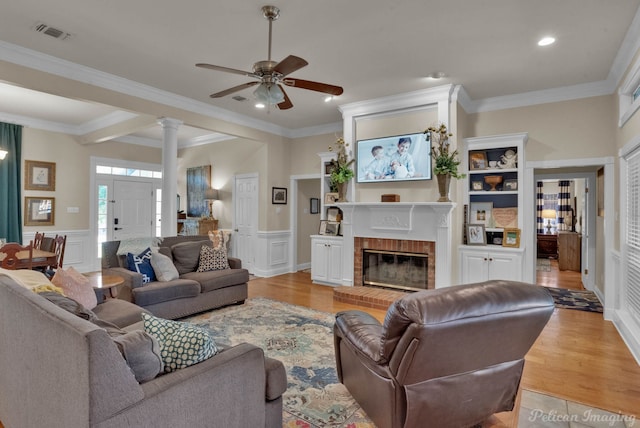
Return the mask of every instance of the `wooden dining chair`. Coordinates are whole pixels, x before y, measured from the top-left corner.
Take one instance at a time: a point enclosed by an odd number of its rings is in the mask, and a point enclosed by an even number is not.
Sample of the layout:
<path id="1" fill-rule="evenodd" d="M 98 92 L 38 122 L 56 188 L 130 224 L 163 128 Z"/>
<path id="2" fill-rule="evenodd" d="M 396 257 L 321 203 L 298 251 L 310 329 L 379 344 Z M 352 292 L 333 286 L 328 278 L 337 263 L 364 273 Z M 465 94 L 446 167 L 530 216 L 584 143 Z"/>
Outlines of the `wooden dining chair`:
<path id="1" fill-rule="evenodd" d="M 0 248 L 0 267 L 6 269 L 14 270 L 19 269 L 32 269 L 33 251 L 33 241 L 31 241 L 29 245 L 23 246 L 18 243 L 8 243 L 1 247 Z M 28 256 L 24 253 L 27 252 Z"/>
<path id="2" fill-rule="evenodd" d="M 55 264 L 48 267 L 48 270 L 53 270 L 58 268 L 62 268 L 63 265 L 64 255 L 66 244 L 66 239 L 67 239 L 66 235 L 57 235 L 54 239 L 52 252 L 56 254 L 55 260 Z"/>
<path id="3" fill-rule="evenodd" d="M 35 235 L 33 242 L 33 248 L 36 249 L 42 249 L 42 246 L 45 235 L 44 233 L 36 232 Z"/>

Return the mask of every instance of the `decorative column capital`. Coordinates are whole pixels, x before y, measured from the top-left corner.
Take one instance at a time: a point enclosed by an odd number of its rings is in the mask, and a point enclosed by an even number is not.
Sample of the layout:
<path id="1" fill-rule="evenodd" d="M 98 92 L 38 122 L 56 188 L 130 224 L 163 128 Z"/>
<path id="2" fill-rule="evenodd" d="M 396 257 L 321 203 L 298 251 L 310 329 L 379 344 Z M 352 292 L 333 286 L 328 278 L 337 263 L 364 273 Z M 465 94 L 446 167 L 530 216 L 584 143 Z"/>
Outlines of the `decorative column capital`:
<path id="1" fill-rule="evenodd" d="M 170 128 L 175 129 L 177 130 L 180 126 L 184 124 L 184 122 L 180 120 L 171 118 L 162 117 L 157 120 L 158 121 L 156 122 L 164 128 Z"/>

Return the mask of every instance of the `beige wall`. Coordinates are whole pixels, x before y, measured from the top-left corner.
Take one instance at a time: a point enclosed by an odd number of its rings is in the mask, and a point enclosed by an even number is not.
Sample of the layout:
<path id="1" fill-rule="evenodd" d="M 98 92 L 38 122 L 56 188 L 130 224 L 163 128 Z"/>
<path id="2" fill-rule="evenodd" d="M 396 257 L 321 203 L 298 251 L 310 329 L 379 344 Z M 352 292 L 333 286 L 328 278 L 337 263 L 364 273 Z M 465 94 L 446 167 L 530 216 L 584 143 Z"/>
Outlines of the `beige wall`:
<path id="1" fill-rule="evenodd" d="M 298 202 L 296 210 L 297 214 L 297 264 L 311 263 L 311 244 L 310 235 L 317 234 L 319 226 L 320 214 L 310 214 L 310 198 L 320 198 L 320 179 L 304 179 L 298 181 Z"/>
<path id="2" fill-rule="evenodd" d="M 53 230 L 84 230 L 90 228 L 90 157 L 95 156 L 116 159 L 123 159 L 140 162 L 161 163 L 161 151 L 157 149 L 112 142 L 92 145 L 80 145 L 70 135 L 39 130 L 31 128 L 23 128 L 22 160 L 31 160 L 51 162 L 56 163 L 56 184 L 54 192 L 32 191 L 26 191 L 23 184 L 23 196 L 55 197 L 55 226 L 39 227 L 30 226 L 24 228 L 24 232 L 29 232 Z M 67 207 L 79 207 L 79 213 L 67 213 Z M 25 172 L 23 168 L 22 184 Z"/>

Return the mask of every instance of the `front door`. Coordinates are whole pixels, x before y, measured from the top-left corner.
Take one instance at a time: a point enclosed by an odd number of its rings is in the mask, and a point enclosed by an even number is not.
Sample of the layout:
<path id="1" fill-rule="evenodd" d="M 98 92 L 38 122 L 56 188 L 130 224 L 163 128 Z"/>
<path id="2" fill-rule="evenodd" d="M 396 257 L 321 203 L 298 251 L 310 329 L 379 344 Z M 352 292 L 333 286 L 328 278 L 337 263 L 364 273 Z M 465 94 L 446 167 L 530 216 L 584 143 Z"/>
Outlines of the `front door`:
<path id="1" fill-rule="evenodd" d="M 258 202 L 258 178 L 257 174 L 235 176 L 235 190 L 234 194 L 235 204 L 235 237 L 234 241 L 235 249 L 235 256 L 239 258 L 242 262 L 243 267 L 253 273 L 255 265 L 255 249 L 257 245 Z"/>
<path id="2" fill-rule="evenodd" d="M 113 240 L 120 240 L 128 238 L 143 237 L 150 237 L 155 235 L 153 226 L 154 212 L 153 210 L 154 206 L 153 184 L 149 182 L 138 182 L 129 180 L 114 180 L 114 206 L 112 226 L 113 228 Z"/>

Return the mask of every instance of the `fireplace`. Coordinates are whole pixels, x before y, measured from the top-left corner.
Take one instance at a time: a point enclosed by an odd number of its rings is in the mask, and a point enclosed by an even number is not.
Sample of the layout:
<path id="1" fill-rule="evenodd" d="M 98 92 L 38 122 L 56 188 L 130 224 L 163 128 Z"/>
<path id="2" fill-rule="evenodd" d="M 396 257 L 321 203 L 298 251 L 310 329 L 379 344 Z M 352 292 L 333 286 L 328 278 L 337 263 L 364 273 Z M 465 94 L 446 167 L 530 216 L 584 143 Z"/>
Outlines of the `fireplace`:
<path id="1" fill-rule="evenodd" d="M 436 264 L 435 249 L 435 242 L 404 239 L 372 238 L 354 237 L 354 286 L 373 286 L 414 291 L 431 288 L 435 288 L 435 268 Z"/>
<path id="2" fill-rule="evenodd" d="M 393 288 L 408 290 L 423 290 L 428 288 L 428 255 L 424 254 L 364 249 L 362 258 L 363 266 L 363 285 L 368 286 L 375 286 Z"/>

